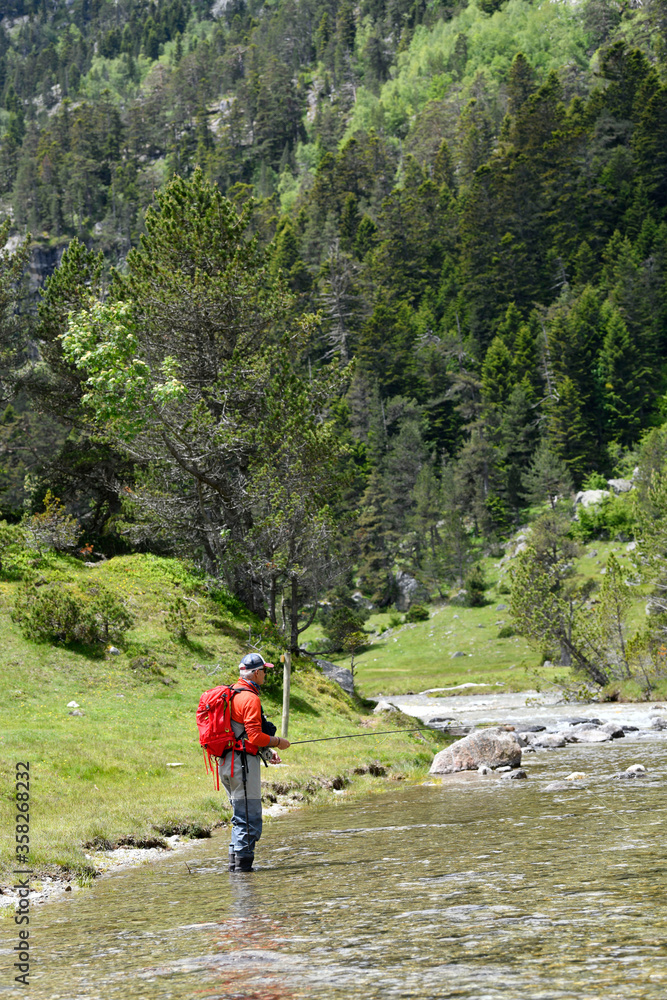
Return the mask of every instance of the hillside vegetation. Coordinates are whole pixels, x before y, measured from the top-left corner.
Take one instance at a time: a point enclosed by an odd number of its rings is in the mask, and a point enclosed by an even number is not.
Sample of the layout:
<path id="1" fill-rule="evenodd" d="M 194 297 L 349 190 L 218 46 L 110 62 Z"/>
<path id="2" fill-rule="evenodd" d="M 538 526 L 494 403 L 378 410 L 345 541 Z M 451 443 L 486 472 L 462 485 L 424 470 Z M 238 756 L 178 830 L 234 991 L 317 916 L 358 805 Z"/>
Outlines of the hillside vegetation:
<path id="1" fill-rule="evenodd" d="M 531 642 L 535 658 L 570 667 L 596 688 L 650 693 L 662 680 L 665 618 L 665 429 L 667 297 L 667 99 L 664 0 L 637 7 L 599 0 L 576 4 L 488 0 L 464 3 L 394 0 L 209 3 L 205 0 L 14 1 L 0 19 L 0 199 L 7 215 L 0 264 L 2 510 L 10 525 L 49 515 L 55 495 L 79 527 L 61 550 L 186 557 L 268 626 L 277 641 L 297 653 L 305 630 L 348 621 L 332 648 L 360 650 L 366 638 L 363 607 L 388 617 L 397 605 L 465 603 L 492 628 L 484 580 L 519 526 L 532 528 L 507 589 L 508 627 Z M 577 573 L 581 544 L 636 541 L 632 567 L 615 558 L 598 574 Z M 502 657 L 508 671 L 524 641 L 506 635 Z M 572 499 L 581 490 L 604 490 L 587 512 Z M 102 614 L 93 599 L 77 628 Z M 27 611 L 40 602 L 32 592 L 21 597 Z M 641 599 L 650 613 L 634 620 Z"/>

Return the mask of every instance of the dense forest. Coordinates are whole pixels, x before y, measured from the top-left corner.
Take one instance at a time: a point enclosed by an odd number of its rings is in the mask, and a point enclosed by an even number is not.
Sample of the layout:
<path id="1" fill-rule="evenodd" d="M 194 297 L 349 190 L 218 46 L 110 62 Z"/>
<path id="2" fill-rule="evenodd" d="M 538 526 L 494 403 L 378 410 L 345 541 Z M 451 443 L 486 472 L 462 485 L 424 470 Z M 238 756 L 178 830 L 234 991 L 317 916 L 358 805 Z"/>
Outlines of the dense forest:
<path id="1" fill-rule="evenodd" d="M 495 547 L 545 502 L 664 462 L 667 320 L 667 3 L 590 0 L 577 4 L 520 0 L 301 0 L 5 0 L 0 27 L 0 214 L 7 218 L 1 263 L 4 415 L 0 424 L 4 515 L 40 510 L 49 489 L 78 517 L 95 549 L 110 552 L 133 546 L 188 553 L 227 579 L 249 605 L 277 620 L 276 601 L 290 609 L 295 643 L 298 609 L 327 590 L 342 599 L 357 587 L 380 606 L 395 600 L 397 571 L 408 572 L 431 597 L 461 583 L 476 554 Z"/>

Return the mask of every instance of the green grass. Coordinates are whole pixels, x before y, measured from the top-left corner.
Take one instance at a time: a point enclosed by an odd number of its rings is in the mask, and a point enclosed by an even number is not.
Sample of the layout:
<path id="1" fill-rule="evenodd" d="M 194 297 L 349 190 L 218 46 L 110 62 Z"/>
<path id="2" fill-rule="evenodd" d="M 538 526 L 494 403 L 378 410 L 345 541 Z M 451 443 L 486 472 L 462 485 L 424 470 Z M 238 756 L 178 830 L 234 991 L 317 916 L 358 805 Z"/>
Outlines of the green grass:
<path id="1" fill-rule="evenodd" d="M 542 653 L 520 636 L 498 638 L 502 626 L 510 624 L 508 587 L 509 581 L 508 565 L 501 566 L 498 560 L 486 558 L 482 562 L 490 586 L 486 594 L 487 604 L 480 608 L 468 608 L 445 604 L 431 606 L 431 620 L 388 630 L 391 616 L 397 616 L 395 611 L 373 614 L 365 625 L 370 644 L 355 659 L 355 681 L 359 692 L 363 697 L 414 692 L 440 687 L 454 687 L 468 683 L 488 685 L 487 690 L 514 691 L 541 687 L 567 678 L 569 672 L 560 666 L 542 667 Z M 631 558 L 623 542 L 591 542 L 584 546 L 576 570 L 584 576 L 602 580 L 601 571 L 612 551 L 624 567 L 631 571 Z M 645 592 L 637 587 L 638 597 L 628 617 L 631 626 L 639 626 L 645 616 Z M 303 637 L 312 643 L 322 638 L 321 629 L 314 625 Z M 349 656 L 322 653 L 326 658 L 349 667 Z M 457 693 L 471 693 L 474 689 L 462 689 Z M 466 653 L 464 657 L 453 657 L 456 652 Z M 627 695 L 633 696 L 630 684 Z"/>
<path id="2" fill-rule="evenodd" d="M 225 792 L 215 792 L 211 776 L 205 773 L 194 717 L 201 690 L 235 679 L 238 660 L 247 650 L 248 628 L 258 629 L 249 616 L 239 615 L 234 599 L 210 599 L 203 587 L 203 581 L 178 562 L 145 555 L 118 557 L 91 569 L 71 558 L 50 556 L 39 569 L 45 577 L 66 583 L 98 582 L 123 595 L 137 617 L 137 626 L 128 634 L 120 655 L 27 642 L 10 618 L 17 582 L 0 581 L 0 767 L 3 791 L 0 795 L 0 860 L 7 882 L 13 856 L 15 762 L 29 760 L 31 779 L 31 862 L 39 872 L 63 868 L 83 874 L 88 867 L 85 845 L 132 837 L 139 840 L 159 834 L 213 827 L 229 820 Z M 264 771 L 266 780 L 294 789 L 310 787 L 305 797 L 333 795 L 317 779 L 349 774 L 369 760 L 378 759 L 399 776 L 427 766 L 440 744 L 436 733 L 425 743 L 419 736 L 407 735 L 306 745 L 282 754 L 286 766 Z M 290 738 L 301 739 L 370 731 L 382 722 L 306 663 L 298 663 L 293 674 Z M 201 625 L 188 642 L 174 643 L 165 630 L 165 612 L 171 599 L 178 593 L 193 597 L 198 603 Z M 268 715 L 279 723 L 283 695 L 276 679 L 262 700 Z M 77 701 L 84 716 L 70 716 L 69 701 Z M 263 645 L 266 658 L 276 658 L 279 651 Z M 153 664 L 150 670 L 137 664 L 137 655 Z M 167 768 L 169 762 L 183 762 L 182 768 Z"/>

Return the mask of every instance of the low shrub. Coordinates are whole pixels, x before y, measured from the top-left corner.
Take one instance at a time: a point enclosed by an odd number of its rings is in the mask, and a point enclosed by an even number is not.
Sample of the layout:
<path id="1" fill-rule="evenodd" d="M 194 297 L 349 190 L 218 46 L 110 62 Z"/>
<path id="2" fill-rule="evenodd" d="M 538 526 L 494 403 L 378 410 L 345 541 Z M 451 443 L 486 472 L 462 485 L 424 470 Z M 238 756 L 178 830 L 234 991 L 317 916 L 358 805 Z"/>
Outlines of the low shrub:
<path id="1" fill-rule="evenodd" d="M 178 595 L 169 605 L 165 619 L 165 626 L 173 640 L 187 640 L 188 636 L 195 631 L 199 622 L 199 616 L 197 612 L 197 605 L 192 601 L 188 600 Z"/>
<path id="2" fill-rule="evenodd" d="M 10 524 L 3 521 L 0 525 L 0 572 L 6 577 L 22 579 L 28 575 L 33 569 L 35 561 L 35 553 L 26 549 L 27 542 L 25 528 L 20 524 Z"/>
<path id="3" fill-rule="evenodd" d="M 486 603 L 485 592 L 488 586 L 482 566 L 478 564 L 470 569 L 465 579 L 466 605 L 470 607 L 481 607 Z"/>
<path id="4" fill-rule="evenodd" d="M 412 623 L 419 622 L 428 620 L 430 616 L 428 609 L 422 605 L 418 604 L 413 604 L 408 610 L 405 616 L 405 622 Z"/>
<path id="5" fill-rule="evenodd" d="M 40 588 L 25 584 L 18 592 L 11 617 L 20 627 L 25 637 L 37 641 L 56 643 L 79 642 L 90 646 L 107 643 L 112 639 L 118 641 L 127 630 L 133 626 L 134 618 L 121 600 L 102 588 L 94 588 L 87 594 L 83 595 L 59 585 Z"/>
<path id="6" fill-rule="evenodd" d="M 107 643 L 113 640 L 119 641 L 125 633 L 135 625 L 135 618 L 123 601 L 106 588 L 99 587 L 90 589 L 92 597 L 87 610 L 94 620 L 98 636 L 96 640 Z"/>
<path id="7" fill-rule="evenodd" d="M 509 625 L 504 625 L 506 626 L 501 627 L 498 633 L 497 638 L 501 639 L 513 637 L 517 634 L 513 626 Z"/>
<path id="8" fill-rule="evenodd" d="M 44 511 L 25 518 L 22 525 L 28 544 L 39 551 L 43 549 L 53 549 L 59 552 L 71 551 L 76 548 L 82 529 L 75 517 L 67 513 L 64 504 L 48 490 L 43 501 Z"/>
<path id="9" fill-rule="evenodd" d="M 587 507 L 579 506 L 576 513 L 577 519 L 572 526 L 571 533 L 576 540 L 584 542 L 608 539 L 626 541 L 634 536 L 636 525 L 636 513 L 632 496 L 626 495 L 605 497 L 600 503 Z"/>

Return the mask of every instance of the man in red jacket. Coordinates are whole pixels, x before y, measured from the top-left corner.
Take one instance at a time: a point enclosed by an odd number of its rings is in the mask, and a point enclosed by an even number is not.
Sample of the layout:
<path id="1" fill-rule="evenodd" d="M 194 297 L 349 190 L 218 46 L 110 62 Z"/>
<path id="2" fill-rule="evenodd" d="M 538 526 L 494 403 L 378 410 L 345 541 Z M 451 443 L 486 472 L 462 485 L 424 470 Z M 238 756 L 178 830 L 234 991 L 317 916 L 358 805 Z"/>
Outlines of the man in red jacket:
<path id="1" fill-rule="evenodd" d="M 260 699 L 260 688 L 266 678 L 266 670 L 273 668 L 273 664 L 265 662 L 259 653 L 250 653 L 243 658 L 239 666 L 240 678 L 233 686 L 236 692 L 231 705 L 231 722 L 236 738 L 243 741 L 245 751 L 229 751 L 218 763 L 220 780 L 227 791 L 232 808 L 232 825 L 229 852 L 229 871 L 252 871 L 256 843 L 261 837 L 262 825 L 261 782 L 260 771 L 262 750 L 266 755 L 266 748 L 286 749 L 291 745 L 287 740 L 275 735 L 275 727 L 263 715 Z"/>

